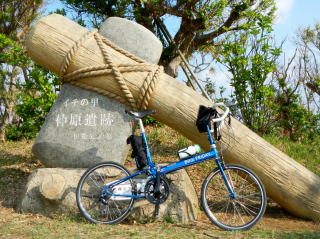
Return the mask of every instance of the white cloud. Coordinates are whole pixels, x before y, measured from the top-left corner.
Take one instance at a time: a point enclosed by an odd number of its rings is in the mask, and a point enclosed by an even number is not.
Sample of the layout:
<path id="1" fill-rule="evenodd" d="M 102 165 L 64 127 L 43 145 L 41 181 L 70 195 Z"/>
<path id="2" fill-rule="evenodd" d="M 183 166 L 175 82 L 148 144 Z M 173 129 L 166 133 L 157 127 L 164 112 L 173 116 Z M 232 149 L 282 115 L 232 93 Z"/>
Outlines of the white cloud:
<path id="1" fill-rule="evenodd" d="M 294 2 L 294 0 L 276 0 L 276 7 L 277 7 L 275 23 L 278 24 L 284 23 L 287 19 L 291 9 L 292 9 Z"/>
<path id="2" fill-rule="evenodd" d="M 199 79 L 206 80 L 204 79 L 210 78 L 210 79 L 215 85 L 215 89 L 217 92 L 217 97 L 220 97 L 219 93 L 219 89 L 220 87 L 224 87 L 225 89 L 225 93 L 224 91 L 223 97 L 229 97 L 232 93 L 233 90 L 231 86 L 230 85 L 230 80 L 232 76 L 233 75 L 229 72 L 222 66 L 219 67 L 215 69 L 217 70 L 215 72 L 211 72 L 207 70 L 204 71 L 198 74 Z"/>
<path id="3" fill-rule="evenodd" d="M 214 83 L 215 83 L 217 92 L 219 92 L 219 88 L 222 87 L 223 87 L 226 89 L 224 93 L 224 97 L 229 97 L 232 93 L 232 88 L 230 85 L 230 79 L 232 78 L 232 74 L 225 69 L 219 69 L 213 74 L 212 79 Z"/>

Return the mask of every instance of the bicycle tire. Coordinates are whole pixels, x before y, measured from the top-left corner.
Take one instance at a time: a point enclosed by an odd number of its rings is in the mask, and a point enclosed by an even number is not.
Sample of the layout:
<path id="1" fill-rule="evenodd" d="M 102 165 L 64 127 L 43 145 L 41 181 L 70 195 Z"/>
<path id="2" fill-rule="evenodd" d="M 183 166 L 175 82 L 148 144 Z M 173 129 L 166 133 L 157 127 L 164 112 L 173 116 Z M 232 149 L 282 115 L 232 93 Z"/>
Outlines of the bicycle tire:
<path id="1" fill-rule="evenodd" d="M 134 197 L 112 196 L 102 196 L 102 190 L 108 184 L 126 177 L 130 175 L 130 172 L 120 164 L 113 162 L 104 162 L 95 165 L 87 170 L 82 176 L 78 184 L 76 192 L 76 202 L 81 214 L 88 220 L 93 223 L 110 224 L 118 223 L 125 219 L 129 214 L 132 208 L 134 201 Z M 133 185 L 132 179 L 128 179 L 128 180 L 118 185 L 119 191 L 121 186 L 132 193 Z"/>
<path id="2" fill-rule="evenodd" d="M 201 193 L 201 203 L 204 210 L 209 219 L 218 227 L 225 230 L 246 230 L 255 225 L 264 214 L 266 207 L 266 193 L 263 185 L 259 178 L 251 171 L 243 166 L 229 164 L 231 165 L 225 165 L 224 171 L 236 195 L 235 199 L 231 198 L 219 168 L 216 169 L 209 173 L 203 183 Z"/>

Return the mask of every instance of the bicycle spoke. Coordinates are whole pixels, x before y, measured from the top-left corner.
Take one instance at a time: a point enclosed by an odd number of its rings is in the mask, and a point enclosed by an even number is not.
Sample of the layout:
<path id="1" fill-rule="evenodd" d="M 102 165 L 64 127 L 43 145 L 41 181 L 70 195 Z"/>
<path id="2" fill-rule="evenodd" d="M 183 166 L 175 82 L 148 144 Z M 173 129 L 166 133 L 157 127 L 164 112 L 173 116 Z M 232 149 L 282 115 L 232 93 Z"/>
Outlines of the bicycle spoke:
<path id="1" fill-rule="evenodd" d="M 201 199 L 203 203 L 206 214 L 211 220 L 215 224 L 223 229 L 232 230 L 246 229 L 253 226 L 263 214 L 266 206 L 265 193 L 263 187 L 253 174 L 249 173 L 247 169 L 243 169 L 243 167 L 237 166 L 229 166 L 227 164 L 224 171 L 229 184 L 236 194 L 236 198 L 231 198 L 220 171 L 218 170 L 208 176 L 209 178 L 203 186 Z"/>
<path id="2" fill-rule="evenodd" d="M 103 185 L 105 181 L 106 181 L 102 175 L 101 175 L 99 171 L 96 173 L 98 173 L 102 183 Z"/>
<path id="3" fill-rule="evenodd" d="M 241 214 L 238 210 L 236 204 L 237 203 L 232 204 L 234 205 L 235 210 L 237 213 L 237 214 L 240 218 L 243 224 L 245 223 L 245 222 L 241 216 Z"/>
<path id="4" fill-rule="evenodd" d="M 122 212 L 121 211 L 119 208 L 119 207 L 115 200 L 112 200 L 112 201 L 116 207 L 116 208 L 118 211 L 118 215 L 121 215 Z"/>
<path id="5" fill-rule="evenodd" d="M 217 204 L 217 207 L 210 207 L 209 203 L 208 205 L 211 209 L 213 211 L 224 211 L 225 208 L 227 208 L 228 204 L 216 203 L 212 202 L 212 204 L 210 205 Z"/>
<path id="6" fill-rule="evenodd" d="M 91 174 L 89 177 L 96 186 L 96 187 L 100 188 L 102 187 L 98 185 L 92 177 Z"/>
<path id="7" fill-rule="evenodd" d="M 253 186 L 255 184 L 252 183 L 247 185 L 246 184 L 245 188 L 243 188 L 236 193 L 240 194 L 243 190 L 244 191 L 243 189 L 246 189 Z"/>
<path id="8" fill-rule="evenodd" d="M 94 202 L 90 202 L 89 205 L 88 210 L 91 210 L 97 207 L 99 207 L 99 202 L 93 201 Z"/>
<path id="9" fill-rule="evenodd" d="M 252 216 L 256 214 L 257 213 L 253 211 L 246 206 L 240 202 L 237 203 L 246 211 L 246 212 Z M 255 208 L 258 209 L 260 208 Z"/>
<path id="10" fill-rule="evenodd" d="M 243 199 L 243 200 L 251 203 L 256 204 L 258 203 L 259 205 L 258 201 L 259 203 L 259 200 L 254 201 L 254 200 L 247 198 L 246 198 L 243 197 L 239 199 Z"/>
<path id="11" fill-rule="evenodd" d="M 99 199 L 99 197 L 98 196 L 94 197 L 93 195 L 89 195 L 81 194 L 81 197 L 84 197 L 92 199 Z"/>
<path id="12" fill-rule="evenodd" d="M 77 204 L 83 216 L 85 216 L 89 221 L 110 224 L 118 222 L 122 220 L 128 215 L 133 204 L 134 198 L 130 198 L 123 200 L 123 197 L 108 194 L 106 195 L 101 195 L 101 191 L 104 186 L 109 183 L 110 178 L 113 182 L 115 178 L 121 179 L 130 175 L 128 171 L 121 166 L 115 163 L 107 163 L 109 162 L 99 164 L 87 170 L 81 179 L 77 188 Z M 133 187 L 133 183 L 131 179 L 128 179 L 125 184 L 120 184 L 116 186 L 121 188 Z"/>

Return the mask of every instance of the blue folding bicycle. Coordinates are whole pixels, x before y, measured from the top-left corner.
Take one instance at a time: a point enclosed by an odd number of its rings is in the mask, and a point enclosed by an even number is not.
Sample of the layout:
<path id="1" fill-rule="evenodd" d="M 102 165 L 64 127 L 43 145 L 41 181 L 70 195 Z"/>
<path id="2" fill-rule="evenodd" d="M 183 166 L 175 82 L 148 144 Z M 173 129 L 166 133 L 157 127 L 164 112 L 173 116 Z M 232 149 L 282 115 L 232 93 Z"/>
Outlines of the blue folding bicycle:
<path id="1" fill-rule="evenodd" d="M 121 165 L 114 162 L 106 162 L 100 163 L 90 168 L 84 173 L 79 182 L 76 192 L 76 199 L 78 207 L 82 215 L 88 220 L 94 223 L 112 224 L 117 223 L 123 220 L 129 215 L 134 203 L 135 199 L 145 199 L 154 204 L 160 204 L 166 201 L 170 192 L 170 188 L 165 176 L 167 174 L 174 171 L 209 160 L 215 161 L 217 167 L 210 172 L 202 184 L 201 195 L 201 201 L 202 207 L 208 217 L 214 224 L 223 229 L 228 230 L 245 230 L 250 228 L 257 223 L 259 219 L 263 216 L 266 206 L 266 195 L 264 187 L 259 178 L 252 172 L 243 166 L 230 164 L 225 164 L 216 147 L 215 141 L 220 139 L 217 133 L 222 127 L 226 118 L 229 116 L 229 105 L 222 103 L 217 103 L 210 107 L 201 106 L 198 113 L 197 126 L 200 132 L 206 132 L 211 147 L 210 151 L 186 158 L 177 162 L 161 167 L 152 160 L 142 120 L 143 117 L 156 112 L 152 110 L 137 112 L 125 111 L 131 116 L 138 120 L 142 139 L 143 149 L 146 154 L 146 161 L 145 165 L 136 165 L 142 169 L 132 174 L 125 168 Z M 222 115 L 217 112 L 216 107 L 225 107 L 225 111 Z M 145 175 L 146 178 L 145 183 L 141 183 L 141 175 Z"/>

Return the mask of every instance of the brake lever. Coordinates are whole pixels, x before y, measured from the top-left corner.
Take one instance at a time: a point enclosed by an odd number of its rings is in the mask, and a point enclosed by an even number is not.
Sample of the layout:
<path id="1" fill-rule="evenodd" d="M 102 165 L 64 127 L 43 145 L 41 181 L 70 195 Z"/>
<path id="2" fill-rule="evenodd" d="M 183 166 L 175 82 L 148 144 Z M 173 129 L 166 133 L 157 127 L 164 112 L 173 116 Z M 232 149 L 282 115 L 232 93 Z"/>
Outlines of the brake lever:
<path id="1" fill-rule="evenodd" d="M 236 106 L 237 105 L 237 101 L 233 101 L 225 103 L 226 106 L 229 107 Z"/>

